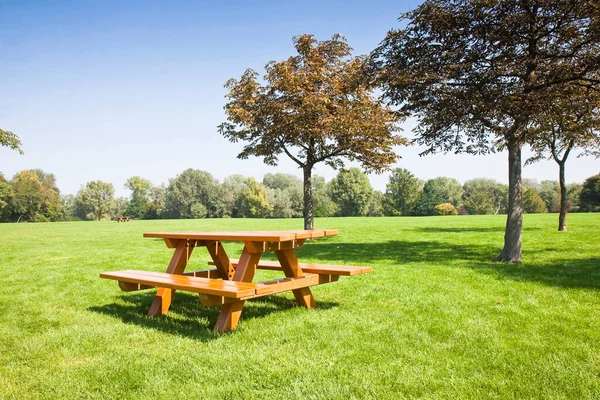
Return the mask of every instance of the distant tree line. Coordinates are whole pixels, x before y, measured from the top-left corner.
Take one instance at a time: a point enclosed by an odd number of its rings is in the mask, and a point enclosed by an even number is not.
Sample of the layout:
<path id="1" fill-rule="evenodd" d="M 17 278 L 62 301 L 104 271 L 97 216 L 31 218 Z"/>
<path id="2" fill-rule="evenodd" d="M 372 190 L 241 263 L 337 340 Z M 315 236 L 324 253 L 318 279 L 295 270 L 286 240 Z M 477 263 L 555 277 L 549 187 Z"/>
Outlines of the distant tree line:
<path id="1" fill-rule="evenodd" d="M 129 198 L 115 197 L 113 184 L 101 181 L 89 181 L 74 195 L 61 195 L 54 175 L 38 169 L 20 171 L 9 181 L 0 173 L 0 222 L 39 222 L 81 220 L 106 220 L 127 216 L 137 219 L 256 218 L 303 218 L 303 181 L 294 175 L 280 173 L 266 174 L 261 182 L 238 174 L 230 176 L 220 182 L 208 172 L 189 168 L 169 181 L 168 185 L 155 186 L 147 179 L 137 176 L 128 179 L 124 186 L 132 192 Z M 356 167 L 339 171 L 333 179 L 327 182 L 323 176 L 315 175 L 312 180 L 312 190 L 314 198 L 314 213 L 316 217 L 349 216 L 402 216 L 506 214 L 508 206 L 508 186 L 487 178 L 470 179 L 461 185 L 455 178 L 439 177 L 423 181 L 406 169 L 393 169 L 384 192 L 373 189 L 366 174 Z M 525 179 L 524 183 L 523 206 L 526 213 L 558 212 L 560 208 L 559 182 L 546 180 L 541 182 Z M 568 184 L 568 205 L 571 212 L 600 211 L 600 174 L 589 177 L 583 184 Z"/>

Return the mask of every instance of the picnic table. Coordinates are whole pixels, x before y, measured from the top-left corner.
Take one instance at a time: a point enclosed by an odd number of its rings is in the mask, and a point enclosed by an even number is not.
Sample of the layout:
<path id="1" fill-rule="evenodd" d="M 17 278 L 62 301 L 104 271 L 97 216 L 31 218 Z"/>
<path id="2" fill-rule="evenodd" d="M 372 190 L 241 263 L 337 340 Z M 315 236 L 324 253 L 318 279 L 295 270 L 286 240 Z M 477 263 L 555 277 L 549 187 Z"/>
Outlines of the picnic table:
<path id="1" fill-rule="evenodd" d="M 174 253 L 165 273 L 131 270 L 101 273 L 100 277 L 119 281 L 120 288 L 127 292 L 159 287 L 147 315 L 163 315 L 167 313 L 176 289 L 198 293 L 201 304 L 205 306 L 221 306 L 221 311 L 214 328 L 218 332 L 232 331 L 236 329 L 245 301 L 285 291 L 292 291 L 298 304 L 310 309 L 316 305 L 310 287 L 337 281 L 341 275 L 349 276 L 371 272 L 371 267 L 300 263 L 296 256 L 295 250 L 302 247 L 307 240 L 336 235 L 338 230 L 327 229 L 319 230 L 240 231 L 226 232 L 156 232 L 144 233 L 143 237 L 163 239 L 168 248 L 174 249 Z M 189 259 L 195 247 L 206 247 L 212 259 L 209 263 L 215 267 L 198 271 L 185 271 Z M 257 269 L 262 269 L 282 271 L 285 277 L 278 279 L 254 283 L 253 279 Z M 229 259 L 222 244 L 225 240 L 242 242 L 244 246 L 239 259 Z M 261 254 L 273 251 L 279 261 L 260 261 Z"/>

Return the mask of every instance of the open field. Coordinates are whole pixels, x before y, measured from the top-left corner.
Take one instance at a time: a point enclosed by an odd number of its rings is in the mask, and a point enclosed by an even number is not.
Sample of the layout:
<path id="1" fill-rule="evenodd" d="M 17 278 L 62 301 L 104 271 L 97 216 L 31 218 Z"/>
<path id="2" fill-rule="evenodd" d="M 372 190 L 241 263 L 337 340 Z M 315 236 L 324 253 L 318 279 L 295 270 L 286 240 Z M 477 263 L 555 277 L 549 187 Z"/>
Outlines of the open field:
<path id="1" fill-rule="evenodd" d="M 525 215 L 524 262 L 518 266 L 490 262 L 501 250 L 505 216 L 479 216 L 407 218 L 344 218 L 316 219 L 316 228 L 339 228 L 340 236 L 313 241 L 298 252 L 302 261 L 373 266 L 374 272 L 312 289 L 319 307 L 313 311 L 296 307 L 290 292 L 247 303 L 237 333 L 219 335 L 211 332 L 219 309 L 201 307 L 194 295 L 179 291 L 168 317 L 145 317 L 154 291 L 122 293 L 115 282 L 98 278 L 100 271 L 139 269 L 164 270 L 172 253 L 161 240 L 141 238 L 144 231 L 300 229 L 302 220 L 172 220 L 92 223 L 0 224 L 0 398 L 31 399 L 84 398 L 113 399 L 144 398 L 276 398 L 318 399 L 409 398 L 600 398 L 600 214 L 570 214 L 568 233 L 556 232 L 557 215 Z M 201 269 L 210 258 L 203 248 L 192 256 L 190 268 Z M 233 258 L 241 248 L 233 243 L 226 249 Z M 274 272 L 260 271 L 260 276 L 271 276 Z"/>

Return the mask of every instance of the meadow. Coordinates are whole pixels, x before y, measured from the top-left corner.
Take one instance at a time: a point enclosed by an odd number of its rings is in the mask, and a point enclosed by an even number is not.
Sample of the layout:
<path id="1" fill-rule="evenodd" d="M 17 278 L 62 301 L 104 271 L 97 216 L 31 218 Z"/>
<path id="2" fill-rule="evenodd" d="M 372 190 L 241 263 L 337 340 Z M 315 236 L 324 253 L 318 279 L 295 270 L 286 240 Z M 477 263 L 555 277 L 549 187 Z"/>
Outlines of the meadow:
<path id="1" fill-rule="evenodd" d="M 161 240 L 143 239 L 143 231 L 300 229 L 303 221 L 231 219 L 43 223 L 35 224 L 0 224 L 0 399 L 127 399 L 134 398 L 287 399 L 508 398 L 585 399 L 600 398 L 600 214 L 570 214 L 568 232 L 556 232 L 557 214 L 524 215 L 523 263 L 515 265 L 491 262 L 502 248 L 505 216 L 416 217 L 412 218 L 317 218 L 316 228 L 338 228 L 339 236 L 315 240 L 297 252 L 302 261 L 373 266 L 372 274 L 350 277 L 312 289 L 319 307 L 310 311 L 297 306 L 290 292 L 247 302 L 237 332 L 219 335 L 212 331 L 219 308 L 203 308 L 191 293 L 178 292 L 168 316 L 146 317 L 155 290 L 124 293 L 115 282 L 98 278 L 100 272 L 127 269 L 164 271 L 172 253 Z M 194 253 L 189 268 L 202 269 L 210 257 L 203 249 Z M 225 247 L 232 258 L 242 249 L 232 242 Z M 260 278 L 274 275 L 274 271 L 259 271 Z"/>

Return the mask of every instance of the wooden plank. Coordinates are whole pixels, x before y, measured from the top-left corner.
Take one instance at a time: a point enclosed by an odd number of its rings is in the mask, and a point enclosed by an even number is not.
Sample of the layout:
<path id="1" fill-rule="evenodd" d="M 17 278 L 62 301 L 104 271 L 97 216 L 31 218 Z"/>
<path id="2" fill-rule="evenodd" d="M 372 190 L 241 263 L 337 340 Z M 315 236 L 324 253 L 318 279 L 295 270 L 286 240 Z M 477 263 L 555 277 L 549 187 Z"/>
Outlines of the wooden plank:
<path id="1" fill-rule="evenodd" d="M 256 293 L 258 286 L 252 283 L 230 281 L 218 279 L 202 278 L 181 275 L 144 271 L 127 270 L 123 271 L 110 272 L 99 274 L 103 278 L 112 279 L 121 281 L 174 289 L 190 291 L 199 293 L 236 298 L 237 299 L 253 295 Z"/>
<path id="2" fill-rule="evenodd" d="M 348 276 L 352 276 L 372 272 L 372 267 L 364 266 L 349 266 L 328 264 L 298 263 L 303 272 L 321 274 L 328 274 Z M 280 262 L 274 261 L 260 260 L 257 266 L 258 269 L 271 270 L 281 270 L 282 268 Z M 234 267 L 238 264 L 238 259 L 230 259 L 230 261 Z M 212 265 L 211 261 L 208 263 Z"/>
<path id="3" fill-rule="evenodd" d="M 129 292 L 142 290 L 154 288 L 156 286 L 142 285 L 138 283 L 133 283 L 129 282 L 119 281 L 119 287 L 120 287 L 122 291 Z"/>
<path id="4" fill-rule="evenodd" d="M 219 272 L 216 268 L 212 269 L 186 272 L 182 275 L 189 276 L 206 278 L 217 279 L 221 279 L 221 276 Z"/>
<path id="5" fill-rule="evenodd" d="M 332 229 L 326 230 L 285 230 L 263 231 L 232 231 L 210 232 L 147 232 L 142 235 L 145 237 L 151 238 L 174 239 L 208 240 L 227 241 L 236 241 L 279 242 L 320 237 L 337 235 L 339 231 Z"/>
<path id="6" fill-rule="evenodd" d="M 256 293 L 250 296 L 244 298 L 241 300 L 249 300 L 258 298 L 269 295 L 287 291 L 304 287 L 314 286 L 319 284 L 322 276 L 317 274 L 311 274 L 294 278 L 288 277 L 257 283 Z M 199 299 L 202 305 L 207 306 L 221 306 L 236 301 L 236 299 L 212 295 L 199 294 Z"/>

